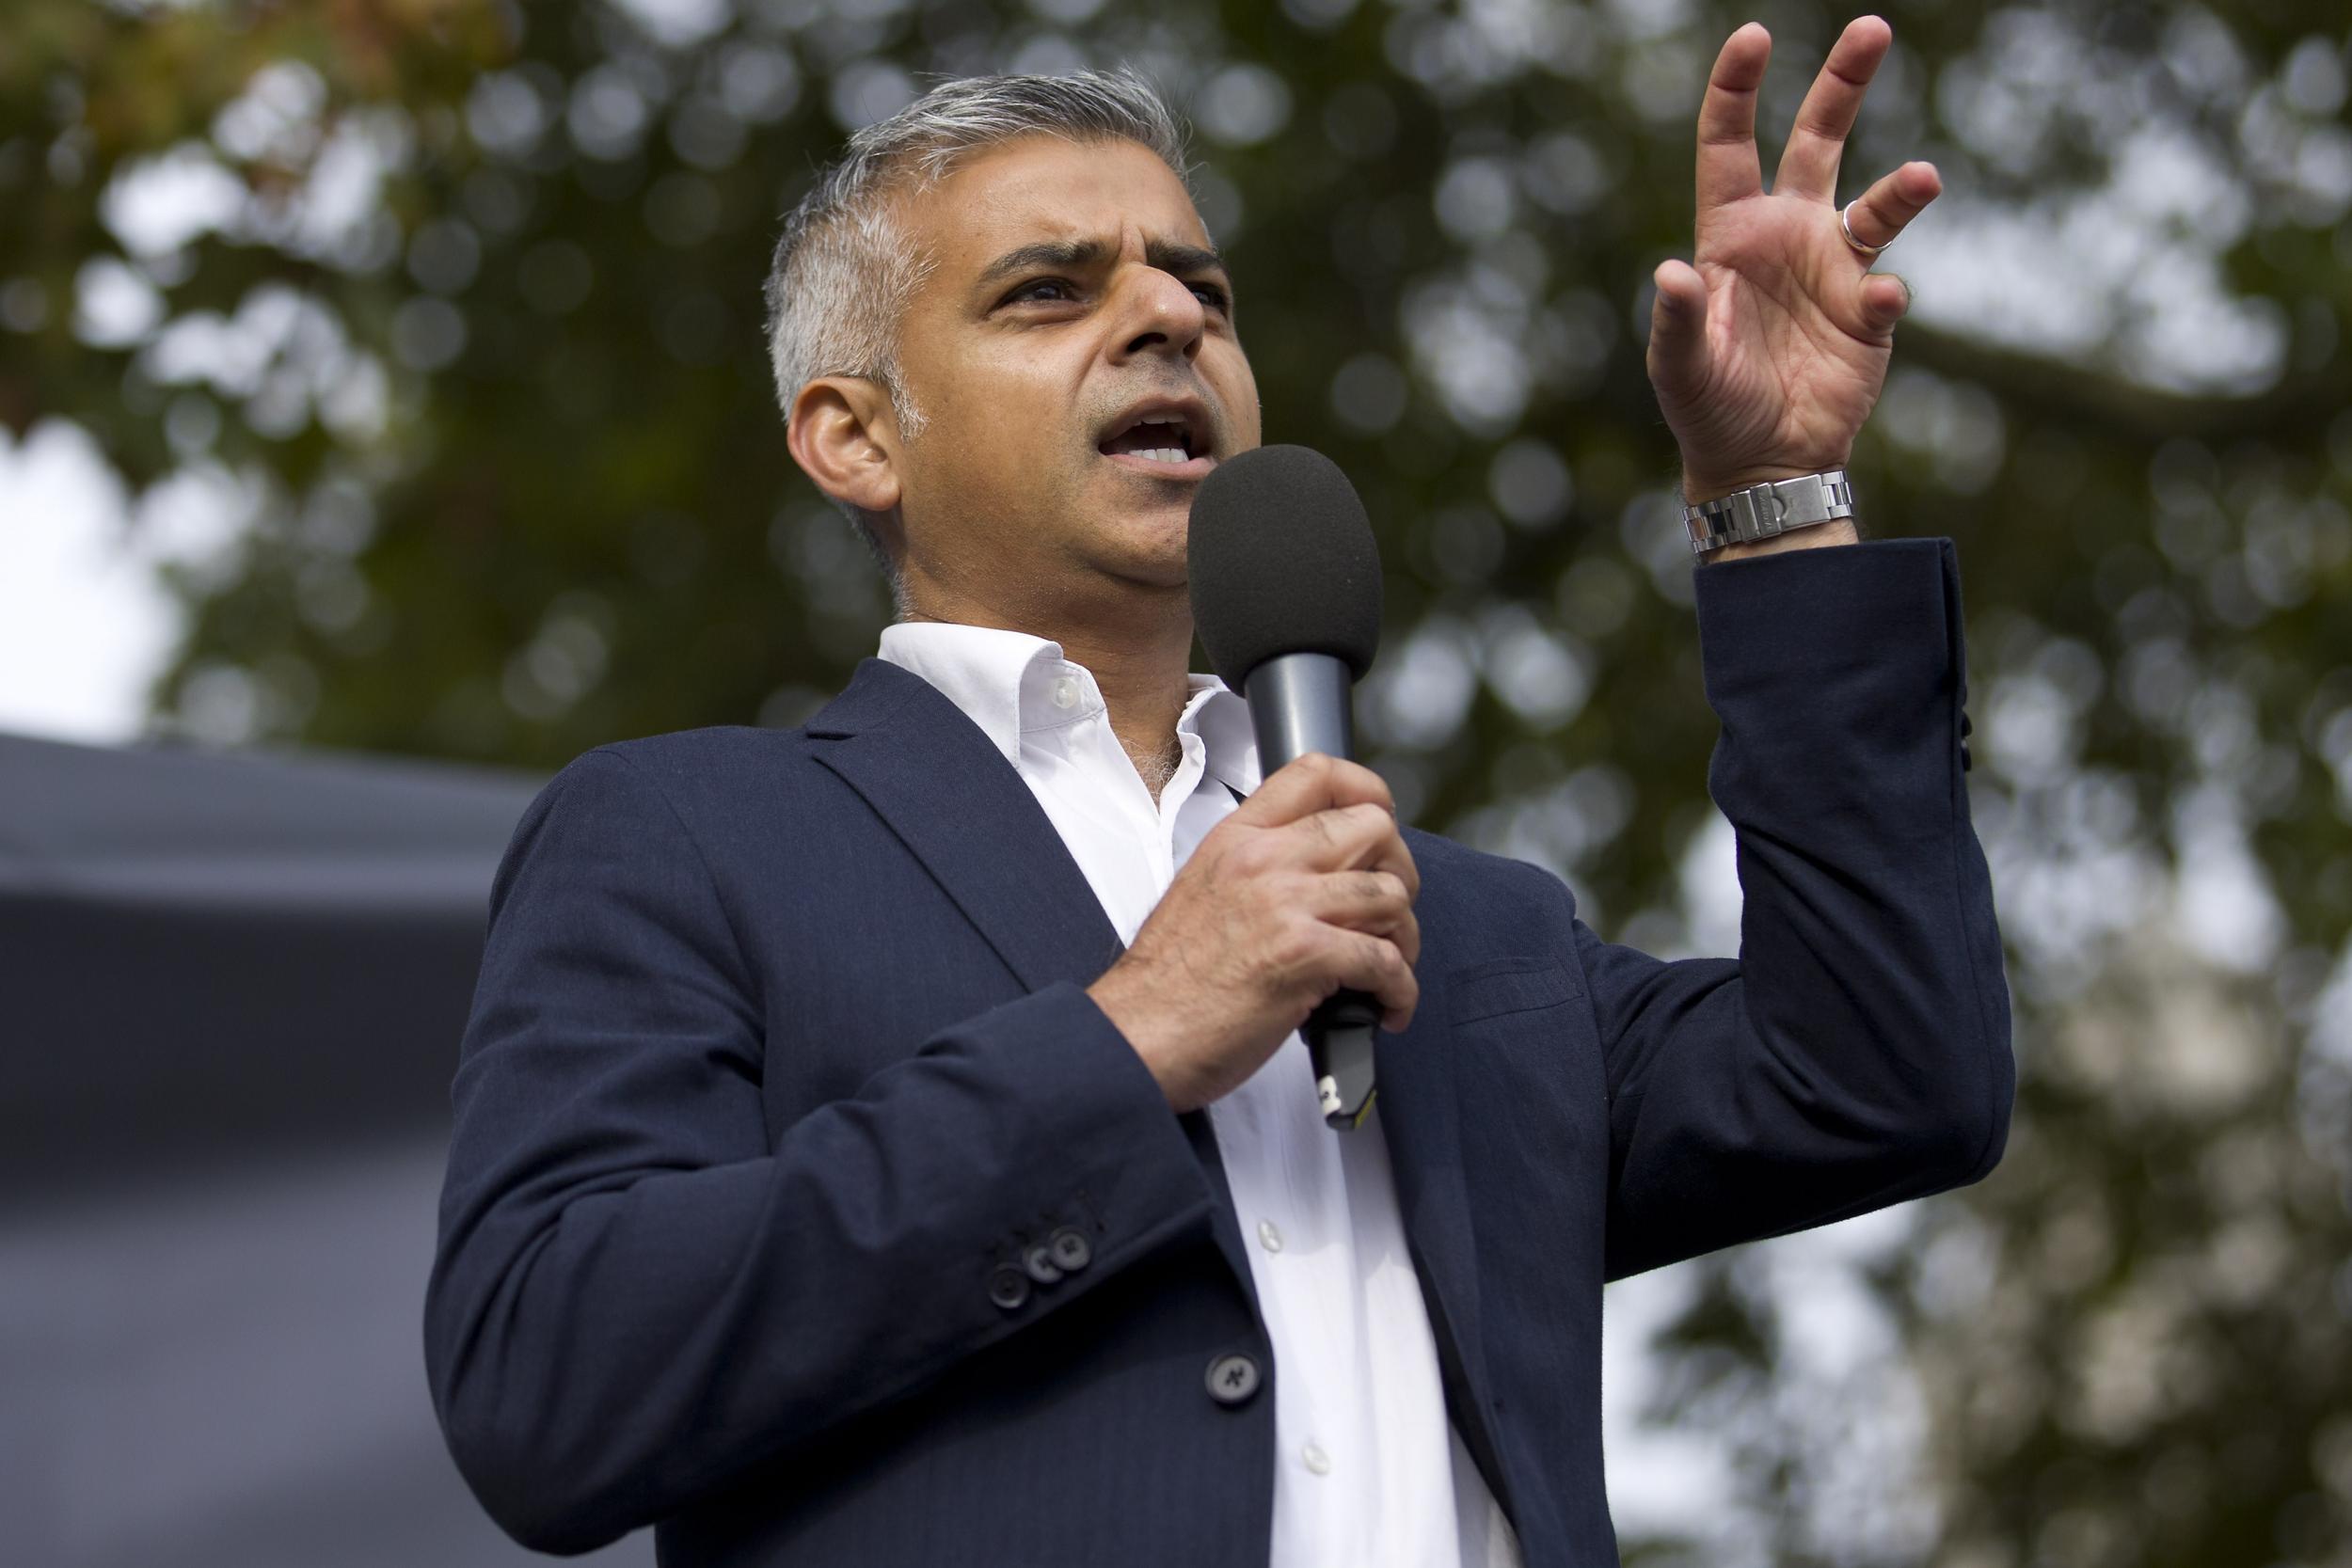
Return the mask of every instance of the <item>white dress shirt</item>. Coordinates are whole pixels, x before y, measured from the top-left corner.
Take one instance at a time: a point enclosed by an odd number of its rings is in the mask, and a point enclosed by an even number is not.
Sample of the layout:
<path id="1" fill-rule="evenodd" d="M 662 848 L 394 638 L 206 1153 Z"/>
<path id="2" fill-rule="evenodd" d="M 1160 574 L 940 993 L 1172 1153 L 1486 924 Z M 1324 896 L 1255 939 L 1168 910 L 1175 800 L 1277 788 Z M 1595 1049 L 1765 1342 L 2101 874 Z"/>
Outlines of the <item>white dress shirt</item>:
<path id="1" fill-rule="evenodd" d="M 1279 1375 L 1273 1379 L 1278 1452 L 1270 1568 L 1518 1568 L 1518 1543 L 1447 1418 L 1432 1330 L 1405 1239 L 1377 1106 L 1362 1127 L 1345 1135 L 1328 1129 L 1319 1110 L 1304 1042 L 1294 1033 L 1253 1078 L 1209 1108 Z M 1193 849 L 1210 831 L 1260 779 L 1247 703 L 1212 677 L 1196 675 L 1177 730 L 1183 757 L 1155 803 L 1117 738 L 1093 677 L 1053 642 L 1009 630 L 912 622 L 883 631 L 879 656 L 931 683 L 979 726 L 1031 789 L 1124 942 L 1130 942 Z"/>

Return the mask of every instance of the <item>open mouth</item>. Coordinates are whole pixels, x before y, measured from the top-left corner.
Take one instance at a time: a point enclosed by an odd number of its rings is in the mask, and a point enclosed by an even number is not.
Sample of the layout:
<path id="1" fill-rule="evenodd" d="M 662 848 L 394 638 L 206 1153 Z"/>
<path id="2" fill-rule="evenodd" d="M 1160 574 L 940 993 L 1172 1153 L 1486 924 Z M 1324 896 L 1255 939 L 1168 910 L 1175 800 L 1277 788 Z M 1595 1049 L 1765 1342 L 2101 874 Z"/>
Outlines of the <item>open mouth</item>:
<path id="1" fill-rule="evenodd" d="M 1147 408 L 1129 414 L 1097 447 L 1102 453 L 1121 466 L 1165 478 L 1200 478 L 1216 467 L 1205 418 L 1199 410 L 1182 407 Z"/>

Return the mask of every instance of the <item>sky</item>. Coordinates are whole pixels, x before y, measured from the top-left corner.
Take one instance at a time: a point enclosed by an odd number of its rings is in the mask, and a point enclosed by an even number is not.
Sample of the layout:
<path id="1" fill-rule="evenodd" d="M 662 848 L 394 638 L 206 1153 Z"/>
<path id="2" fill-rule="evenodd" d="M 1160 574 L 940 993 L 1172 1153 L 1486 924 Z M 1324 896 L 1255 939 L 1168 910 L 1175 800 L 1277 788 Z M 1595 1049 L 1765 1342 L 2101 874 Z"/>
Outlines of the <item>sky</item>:
<path id="1" fill-rule="evenodd" d="M 183 615 L 156 579 L 151 553 L 131 542 L 125 490 L 92 441 L 76 427 L 51 420 L 33 428 L 21 442 L 0 428 L 0 732 L 94 742 L 121 741 L 140 732 L 146 712 L 148 688 L 181 636 Z"/>

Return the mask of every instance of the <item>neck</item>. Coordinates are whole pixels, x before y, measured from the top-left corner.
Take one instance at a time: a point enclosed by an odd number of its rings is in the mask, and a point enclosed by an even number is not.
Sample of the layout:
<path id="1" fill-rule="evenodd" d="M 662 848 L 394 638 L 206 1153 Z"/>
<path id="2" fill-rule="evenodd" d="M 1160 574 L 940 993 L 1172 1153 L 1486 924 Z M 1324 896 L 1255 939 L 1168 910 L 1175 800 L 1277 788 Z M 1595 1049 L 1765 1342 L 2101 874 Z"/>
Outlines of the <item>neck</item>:
<path id="1" fill-rule="evenodd" d="M 904 619 L 988 626 L 1025 633 L 1060 643 L 1065 657 L 1089 671 L 1103 695 L 1113 730 L 1155 802 L 1181 755 L 1175 731 L 1189 694 L 1187 676 L 1193 628 L 1185 590 L 1145 589 L 1117 595 L 1116 602 L 1100 607 L 1072 602 L 1039 603 L 949 592 L 936 582 L 909 578 Z"/>

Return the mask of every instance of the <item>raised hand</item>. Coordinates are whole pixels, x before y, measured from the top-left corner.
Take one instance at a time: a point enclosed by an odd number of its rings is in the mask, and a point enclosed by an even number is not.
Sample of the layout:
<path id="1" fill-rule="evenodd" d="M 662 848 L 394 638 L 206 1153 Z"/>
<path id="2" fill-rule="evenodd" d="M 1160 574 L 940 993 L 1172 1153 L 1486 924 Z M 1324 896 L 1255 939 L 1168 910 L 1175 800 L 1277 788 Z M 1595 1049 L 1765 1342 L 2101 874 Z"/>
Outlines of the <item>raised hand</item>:
<path id="1" fill-rule="evenodd" d="M 1663 412 L 1681 448 L 1687 499 L 1696 503 L 1754 483 L 1842 467 L 1883 385 L 1894 330 L 1909 306 L 1909 288 L 1847 242 L 1835 197 L 1842 151 L 1868 85 L 1893 40 L 1886 22 L 1869 15 L 1849 23 L 1805 96 L 1770 193 L 1764 191 L 1755 134 L 1756 102 L 1772 47 L 1766 28 L 1751 22 L 1729 37 L 1712 69 L 1698 119 L 1695 264 L 1671 259 L 1659 267 L 1647 366 Z M 1941 192 L 1940 179 L 1931 164 L 1910 161 L 1876 182 L 1851 207 L 1853 241 L 1883 248 Z"/>

